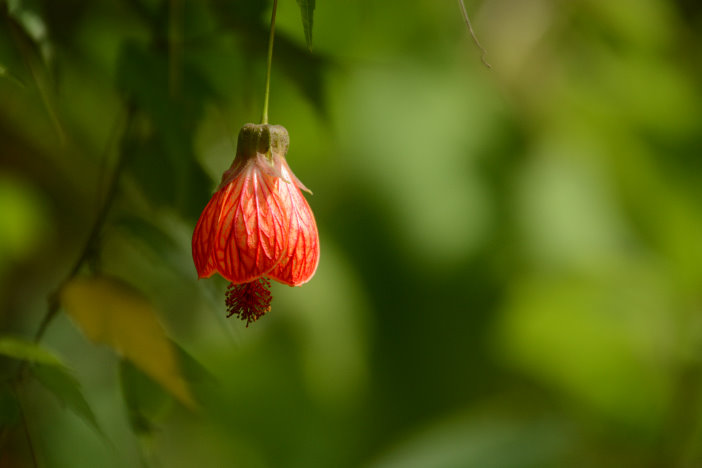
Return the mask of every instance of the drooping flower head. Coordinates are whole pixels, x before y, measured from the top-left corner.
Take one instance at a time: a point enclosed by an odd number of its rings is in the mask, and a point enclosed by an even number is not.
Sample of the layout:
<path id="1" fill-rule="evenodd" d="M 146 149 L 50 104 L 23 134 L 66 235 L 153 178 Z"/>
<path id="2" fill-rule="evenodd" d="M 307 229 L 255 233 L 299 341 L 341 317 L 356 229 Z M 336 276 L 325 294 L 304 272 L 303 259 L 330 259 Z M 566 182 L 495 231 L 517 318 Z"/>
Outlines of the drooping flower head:
<path id="1" fill-rule="evenodd" d="M 319 259 L 319 240 L 314 216 L 300 189 L 309 191 L 293 174 L 285 158 L 289 144 L 288 132 L 283 126 L 263 124 L 247 124 L 240 130 L 236 156 L 230 168 L 223 174 L 221 183 L 202 213 L 194 231 L 192 243 L 193 258 L 199 278 L 206 278 L 218 273 L 232 283 L 227 292 L 228 316 L 237 315 L 248 324 L 270 310 L 269 278 L 291 286 L 298 286 L 310 280 L 316 270 Z"/>

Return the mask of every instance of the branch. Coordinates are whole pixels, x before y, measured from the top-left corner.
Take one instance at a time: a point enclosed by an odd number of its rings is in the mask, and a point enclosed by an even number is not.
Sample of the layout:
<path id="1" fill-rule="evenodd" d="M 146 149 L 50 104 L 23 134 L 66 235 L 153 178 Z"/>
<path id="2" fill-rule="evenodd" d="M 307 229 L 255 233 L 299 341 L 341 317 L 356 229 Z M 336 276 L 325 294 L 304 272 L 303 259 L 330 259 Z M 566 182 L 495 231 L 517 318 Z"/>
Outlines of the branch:
<path id="1" fill-rule="evenodd" d="M 22 424 L 33 464 L 33 468 L 38 468 L 38 463 L 34 446 L 29 429 L 28 422 L 26 416 L 25 411 L 20 398 L 20 393 L 16 387 L 18 383 L 13 383 L 10 387 L 17 401 L 18 406 L 22 421 Z"/>
<path id="2" fill-rule="evenodd" d="M 107 189 L 103 203 L 99 210 L 93 223 L 88 237 L 84 246 L 78 258 L 67 275 L 53 292 L 48 296 L 48 309 L 40 324 L 34 337 L 34 341 L 37 342 L 41 340 L 48 326 L 56 316 L 60 308 L 59 294 L 64 286 L 75 277 L 85 262 L 93 256 L 97 243 L 108 213 L 112 205 L 117 191 L 118 181 L 124 166 L 125 158 L 123 153 L 120 153 Z M 128 129 L 134 113 L 134 108 L 130 105 L 127 111 L 125 128 Z M 112 144 L 110 140 L 104 152 L 107 153 Z M 120 125 L 118 121 L 116 125 Z"/>
<path id="3" fill-rule="evenodd" d="M 488 69 L 492 69 L 492 66 L 486 61 L 487 52 L 480 43 L 474 31 L 470 20 L 463 0 L 458 0 L 459 4 L 461 8 L 464 19 L 469 30 L 469 32 L 474 43 L 481 53 L 481 61 Z"/>

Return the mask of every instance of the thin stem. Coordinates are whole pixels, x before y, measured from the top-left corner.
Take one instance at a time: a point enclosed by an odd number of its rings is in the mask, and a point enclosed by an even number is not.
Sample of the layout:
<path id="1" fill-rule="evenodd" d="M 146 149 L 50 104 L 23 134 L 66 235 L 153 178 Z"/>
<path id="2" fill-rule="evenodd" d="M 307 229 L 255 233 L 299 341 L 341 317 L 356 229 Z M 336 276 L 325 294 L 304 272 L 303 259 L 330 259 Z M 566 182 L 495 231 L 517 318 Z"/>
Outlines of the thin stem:
<path id="1" fill-rule="evenodd" d="M 457 0 L 461 8 L 463 16 L 467 26 L 472 39 L 474 43 L 481 53 L 481 61 L 488 69 L 492 69 L 492 66 L 486 61 L 487 52 L 480 43 L 474 31 L 470 20 L 463 0 Z"/>
<path id="2" fill-rule="evenodd" d="M 31 456 L 34 468 L 38 468 L 38 463 L 34 447 L 29 429 L 28 423 L 23 405 L 20 398 L 20 393 L 17 387 L 17 383 L 11 384 L 11 389 L 17 401 L 19 410 L 21 416 L 23 429 Z"/>
<path id="3" fill-rule="evenodd" d="M 104 201 L 92 225 L 89 235 L 79 256 L 69 272 L 53 293 L 51 293 L 48 299 L 48 309 L 40 324 L 38 329 L 34 337 L 35 342 L 40 341 L 48 326 L 56 316 L 60 308 L 59 295 L 62 289 L 80 270 L 82 266 L 93 254 L 101 231 L 117 191 L 118 182 L 125 160 L 124 154 L 120 154 L 115 166 L 105 197 Z M 131 106 L 127 112 L 126 129 L 128 130 L 134 111 Z M 106 150 L 107 152 L 112 143 L 109 141 Z M 119 126 L 119 119 L 115 124 Z"/>
<path id="4" fill-rule="evenodd" d="M 42 102 L 49 117 L 54 127 L 60 142 L 63 145 L 66 141 L 66 136 L 57 112 L 53 97 L 49 88 L 51 83 L 48 77 L 48 71 L 40 59 L 36 56 L 40 54 L 40 46 L 25 30 L 16 20 L 7 14 L 7 6 L 5 5 L 5 12 L 8 24 L 11 28 L 12 36 L 18 47 L 23 60 L 30 72 L 32 78 L 39 92 Z"/>
<path id="5" fill-rule="evenodd" d="M 273 49 L 275 26 L 275 22 L 277 7 L 277 0 L 273 0 L 269 39 L 267 57 L 267 65 L 266 76 L 263 111 L 261 124 L 268 124 L 268 112 L 270 89 L 270 83 L 272 63 Z"/>

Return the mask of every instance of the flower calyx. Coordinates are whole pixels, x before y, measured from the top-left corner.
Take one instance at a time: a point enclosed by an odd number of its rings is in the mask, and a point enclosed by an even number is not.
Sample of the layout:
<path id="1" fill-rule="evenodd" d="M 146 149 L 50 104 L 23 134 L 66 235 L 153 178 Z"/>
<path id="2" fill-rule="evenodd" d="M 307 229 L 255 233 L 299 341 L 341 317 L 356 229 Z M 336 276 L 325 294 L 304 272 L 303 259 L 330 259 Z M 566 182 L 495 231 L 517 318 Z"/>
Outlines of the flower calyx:
<path id="1" fill-rule="evenodd" d="M 256 124 L 249 123 L 244 125 L 240 130 L 238 138 L 236 158 L 245 161 L 259 155 L 265 155 L 269 163 L 273 164 L 273 155 L 275 154 L 284 156 L 287 152 L 289 147 L 289 135 L 286 129 L 282 125 Z"/>

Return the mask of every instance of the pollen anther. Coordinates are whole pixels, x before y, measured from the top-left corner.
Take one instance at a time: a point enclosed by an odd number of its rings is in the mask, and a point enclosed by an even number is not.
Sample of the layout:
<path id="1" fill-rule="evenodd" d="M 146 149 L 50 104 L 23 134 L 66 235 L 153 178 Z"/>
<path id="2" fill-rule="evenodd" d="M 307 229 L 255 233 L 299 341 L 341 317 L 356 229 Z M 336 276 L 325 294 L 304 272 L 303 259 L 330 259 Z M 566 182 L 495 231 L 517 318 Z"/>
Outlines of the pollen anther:
<path id="1" fill-rule="evenodd" d="M 271 309 L 271 305 L 272 296 L 270 292 L 270 281 L 266 278 L 262 277 L 254 281 L 241 284 L 236 284 L 230 283 L 227 289 L 226 294 L 227 317 L 234 315 L 246 322 L 246 326 L 255 321 Z"/>

